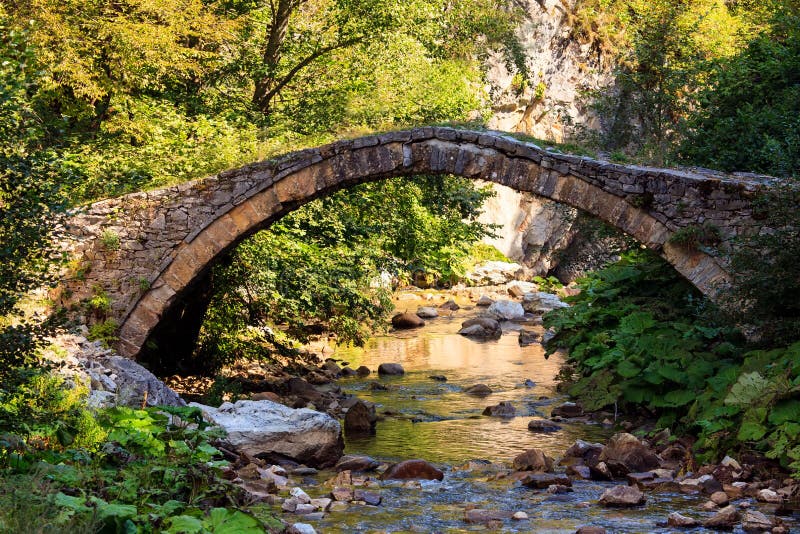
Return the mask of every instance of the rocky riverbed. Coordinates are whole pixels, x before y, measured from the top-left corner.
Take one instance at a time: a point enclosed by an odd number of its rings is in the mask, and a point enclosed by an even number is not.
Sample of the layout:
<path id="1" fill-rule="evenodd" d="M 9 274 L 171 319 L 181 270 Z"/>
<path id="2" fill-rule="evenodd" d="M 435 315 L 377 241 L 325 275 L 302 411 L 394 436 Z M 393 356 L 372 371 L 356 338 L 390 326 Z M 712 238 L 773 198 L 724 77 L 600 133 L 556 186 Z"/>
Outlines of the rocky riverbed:
<path id="1" fill-rule="evenodd" d="M 614 419 L 613 414 L 587 414 L 557 393 L 556 376 L 562 361 L 559 355 L 543 358 L 541 312 L 561 304 L 557 298 L 518 281 L 488 288 L 462 288 L 447 292 L 407 291 L 395 295 L 398 312 L 420 319 L 370 341 L 364 349 L 339 349 L 321 366 L 308 368 L 301 378 L 278 368 L 249 364 L 237 370 L 245 399 L 215 407 L 201 406 L 209 420 L 228 430 L 228 438 L 220 445 L 231 465 L 225 475 L 244 487 L 254 500 L 271 504 L 292 532 L 428 532 L 488 530 L 515 532 L 632 532 L 733 530 L 751 532 L 787 532 L 798 525 L 793 513 L 799 486 L 758 458 L 727 458 L 719 465 L 697 465 L 691 453 L 691 443 L 662 432 L 643 439 L 631 422 Z M 72 339 L 82 354 L 62 366 L 65 374 L 90 385 L 93 397 L 105 403 L 150 403 L 170 396 L 137 367 L 119 365 L 113 354 L 79 338 Z M 147 386 L 130 392 L 129 374 Z M 175 378 L 170 382 L 179 388 L 185 381 Z"/>

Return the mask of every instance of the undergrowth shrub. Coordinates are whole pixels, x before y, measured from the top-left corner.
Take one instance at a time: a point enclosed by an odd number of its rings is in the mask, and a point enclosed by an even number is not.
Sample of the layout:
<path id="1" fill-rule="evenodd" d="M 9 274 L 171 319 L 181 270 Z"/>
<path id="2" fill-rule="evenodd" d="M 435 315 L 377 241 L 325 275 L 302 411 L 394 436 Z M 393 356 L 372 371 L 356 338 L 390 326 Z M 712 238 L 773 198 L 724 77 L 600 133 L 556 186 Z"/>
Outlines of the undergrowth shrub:
<path id="1" fill-rule="evenodd" d="M 800 343 L 771 350 L 749 350 L 741 334 L 734 328 L 718 321 L 722 316 L 665 262 L 651 253 L 636 251 L 624 255 L 620 261 L 579 281 L 580 295 L 567 298 L 571 308 L 555 310 L 545 315 L 545 326 L 555 329 L 555 335 L 547 346 L 548 355 L 558 349 L 569 351 L 568 364 L 560 375 L 569 392 L 591 411 L 616 406 L 625 413 L 642 410 L 659 418 L 658 426 L 698 434 L 697 450 L 701 459 L 709 459 L 744 448 L 763 452 L 800 474 Z"/>

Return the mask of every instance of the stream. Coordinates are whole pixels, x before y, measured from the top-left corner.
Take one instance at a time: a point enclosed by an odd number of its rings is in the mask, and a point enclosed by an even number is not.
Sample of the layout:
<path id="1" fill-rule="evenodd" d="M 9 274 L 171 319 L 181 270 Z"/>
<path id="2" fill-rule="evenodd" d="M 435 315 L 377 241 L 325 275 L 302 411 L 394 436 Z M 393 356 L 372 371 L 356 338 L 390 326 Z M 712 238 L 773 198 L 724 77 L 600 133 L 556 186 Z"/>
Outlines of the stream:
<path id="1" fill-rule="evenodd" d="M 312 523 L 318 532 L 460 532 L 485 531 L 487 526 L 465 522 L 466 508 L 527 513 L 528 520 L 504 520 L 501 527 L 491 531 L 574 533 L 580 526 L 601 526 L 614 533 L 670 532 L 678 530 L 659 526 L 673 510 L 701 519 L 713 515 L 699 508 L 708 496 L 648 491 L 646 506 L 624 509 L 603 508 L 595 503 L 605 489 L 620 482 L 573 481 L 573 491 L 559 495 L 531 489 L 498 474 L 515 456 L 533 447 L 540 448 L 557 461 L 576 439 L 605 442 L 613 433 L 612 429 L 582 421 L 560 423 L 562 430 L 550 433 L 533 433 L 526 428 L 532 418 L 548 417 L 553 406 L 567 400 L 556 391 L 556 377 L 562 360 L 557 354 L 545 360 L 542 344 L 519 347 L 517 325 L 504 322 L 504 335 L 496 341 L 476 341 L 457 334 L 462 322 L 478 311 L 463 309 L 429 321 L 424 328 L 389 333 L 369 340 L 364 348 L 339 349 L 335 356 L 355 368 L 364 364 L 374 372 L 366 378 L 341 379 L 338 384 L 343 390 L 376 404 L 379 419 L 375 436 L 346 437 L 346 454 L 366 455 L 388 463 L 417 457 L 430 461 L 446 472 L 444 480 L 410 484 L 389 480 L 369 490 L 379 492 L 383 500 L 380 506 L 350 504 L 348 511 L 327 513 L 323 519 Z M 505 419 L 480 415 L 485 407 L 509 400 L 516 409 L 516 417 Z M 331 491 L 321 483 L 336 474 L 330 470 L 303 481 L 312 497 Z M 375 371 L 380 363 L 401 363 L 406 371 L 404 376 L 379 378 Z M 480 399 L 464 393 L 465 388 L 480 383 L 488 385 L 494 393 Z M 389 389 L 379 391 L 369 385 L 377 381 Z M 433 380 L 432 375 L 446 376 L 447 382 Z M 525 327 L 541 333 L 543 327 Z M 688 532 L 702 532 L 706 529 L 696 528 Z"/>

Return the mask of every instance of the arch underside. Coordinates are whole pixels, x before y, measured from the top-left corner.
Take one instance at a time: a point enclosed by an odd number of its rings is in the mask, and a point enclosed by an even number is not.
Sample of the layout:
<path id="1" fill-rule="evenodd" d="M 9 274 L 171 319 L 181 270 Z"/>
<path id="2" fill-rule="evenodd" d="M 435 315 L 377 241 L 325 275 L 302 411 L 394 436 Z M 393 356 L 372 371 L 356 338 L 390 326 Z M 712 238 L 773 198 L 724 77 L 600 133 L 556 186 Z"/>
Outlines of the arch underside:
<path id="1" fill-rule="evenodd" d="M 341 142 L 296 154 L 277 161 L 256 164 L 222 174 L 217 180 L 245 176 L 252 187 L 228 204 L 203 227 L 194 229 L 178 246 L 170 261 L 162 267 L 147 291 L 131 305 L 122 321 L 117 351 L 126 356 L 135 357 L 164 316 L 198 285 L 213 264 L 243 240 L 309 201 L 359 183 L 395 177 L 429 174 L 448 174 L 494 182 L 522 192 L 528 192 L 578 209 L 594 216 L 628 234 L 666 259 L 676 270 L 707 295 L 713 295 L 716 287 L 727 280 L 727 273 L 718 260 L 700 251 L 692 251 L 670 244 L 669 237 L 677 228 L 663 212 L 631 203 L 638 193 L 626 194 L 626 188 L 638 192 L 642 186 L 636 180 L 653 180 L 653 176 L 639 170 L 621 173 L 622 167 L 589 159 L 552 153 L 508 137 L 468 131 L 430 128 L 407 131 Z M 415 136 L 415 132 L 430 130 L 430 135 Z M 673 181 L 685 181 L 685 177 L 675 174 Z"/>

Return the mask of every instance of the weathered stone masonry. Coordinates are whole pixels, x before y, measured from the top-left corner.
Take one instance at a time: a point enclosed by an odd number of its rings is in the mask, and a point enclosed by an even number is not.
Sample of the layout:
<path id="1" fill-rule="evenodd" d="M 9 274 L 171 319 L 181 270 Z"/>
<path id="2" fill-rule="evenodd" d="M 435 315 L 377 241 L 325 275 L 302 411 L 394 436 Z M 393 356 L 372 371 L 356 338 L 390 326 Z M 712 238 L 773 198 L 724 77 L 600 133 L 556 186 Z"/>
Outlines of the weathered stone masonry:
<path id="1" fill-rule="evenodd" d="M 705 294 L 711 294 L 727 277 L 723 262 L 705 252 L 682 248 L 669 242 L 669 237 L 678 229 L 697 224 L 715 224 L 725 240 L 758 227 L 752 215 L 752 200 L 758 190 L 769 185 L 761 178 L 618 165 L 587 158 L 558 154 L 500 133 L 426 127 L 343 141 L 227 171 L 211 177 L 155 191 L 137 193 L 97 203 L 72 218 L 69 230 L 80 274 L 65 282 L 70 298 L 77 301 L 103 289 L 112 300 L 111 316 L 120 324 L 118 350 L 123 355 L 136 357 L 158 322 L 209 268 L 242 240 L 310 200 L 355 184 L 389 177 L 447 173 L 487 180 L 573 206 L 604 220 L 660 254 Z"/>

